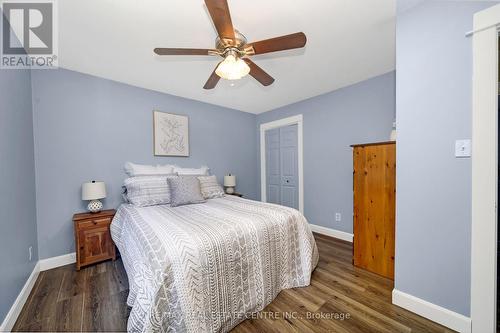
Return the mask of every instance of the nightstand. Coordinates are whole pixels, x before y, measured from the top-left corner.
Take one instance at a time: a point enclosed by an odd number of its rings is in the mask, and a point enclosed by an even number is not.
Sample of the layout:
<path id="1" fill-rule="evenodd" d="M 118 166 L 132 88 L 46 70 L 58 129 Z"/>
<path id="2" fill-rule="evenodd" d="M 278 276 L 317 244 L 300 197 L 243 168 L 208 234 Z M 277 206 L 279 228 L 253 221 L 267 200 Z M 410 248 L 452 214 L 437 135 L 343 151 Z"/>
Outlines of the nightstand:
<path id="1" fill-rule="evenodd" d="M 239 197 L 243 197 L 243 194 L 237 193 L 238 192 L 234 192 L 232 193 L 226 193 L 227 195 L 231 195 Z"/>
<path id="2" fill-rule="evenodd" d="M 73 216 L 75 236 L 76 258 L 76 269 L 79 270 L 82 267 L 109 259 L 116 260 L 116 252 L 115 245 L 111 237 L 110 230 L 110 224 L 116 212 L 113 208 L 112 210 L 104 210 L 98 213 L 80 213 Z"/>

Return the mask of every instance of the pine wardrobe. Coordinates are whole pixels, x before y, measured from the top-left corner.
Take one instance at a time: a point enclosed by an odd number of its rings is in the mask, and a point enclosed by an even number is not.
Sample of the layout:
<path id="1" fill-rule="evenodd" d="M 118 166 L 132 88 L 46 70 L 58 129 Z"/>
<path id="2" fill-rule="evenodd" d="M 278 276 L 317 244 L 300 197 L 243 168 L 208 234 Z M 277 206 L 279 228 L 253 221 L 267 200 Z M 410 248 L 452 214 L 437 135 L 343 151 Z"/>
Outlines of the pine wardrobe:
<path id="1" fill-rule="evenodd" d="M 355 266 L 359 267 L 389 278 L 394 279 L 395 235 L 395 204 L 396 162 L 396 142 L 390 142 L 371 143 L 352 145 L 353 151 L 353 231 L 354 235 L 353 244 L 353 262 Z"/>

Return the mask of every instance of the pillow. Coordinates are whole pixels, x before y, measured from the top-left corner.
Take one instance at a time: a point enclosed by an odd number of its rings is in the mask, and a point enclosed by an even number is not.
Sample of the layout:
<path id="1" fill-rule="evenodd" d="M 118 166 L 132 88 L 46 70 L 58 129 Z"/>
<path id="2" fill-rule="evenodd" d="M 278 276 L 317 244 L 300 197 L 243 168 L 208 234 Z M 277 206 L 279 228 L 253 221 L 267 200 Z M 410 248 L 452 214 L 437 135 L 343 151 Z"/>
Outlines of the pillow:
<path id="1" fill-rule="evenodd" d="M 170 175 L 146 176 L 133 177 L 125 179 L 124 184 L 126 188 L 126 196 L 128 201 L 134 205 L 141 207 L 166 204 L 170 203 L 170 191 L 167 180 L 170 178 L 176 178 L 175 173 Z"/>
<path id="2" fill-rule="evenodd" d="M 217 181 L 217 179 L 215 175 L 211 175 L 213 176 L 203 176 L 197 177 L 199 181 L 200 185 L 201 192 L 204 198 L 206 199 L 219 198 L 224 196 L 224 191 Z"/>
<path id="3" fill-rule="evenodd" d="M 195 177 L 184 176 L 175 177 L 169 178 L 167 180 L 170 190 L 170 203 L 171 207 L 175 207 L 189 204 L 202 203 L 206 201 L 201 193 L 199 180 Z"/>
<path id="4" fill-rule="evenodd" d="M 166 175 L 174 173 L 173 168 L 174 170 L 174 165 L 157 165 L 155 166 L 151 165 L 147 165 L 135 164 L 130 162 L 126 162 L 124 168 L 125 172 L 131 177 L 147 175 Z"/>
<path id="5" fill-rule="evenodd" d="M 209 174 L 209 169 L 207 166 L 203 166 L 199 168 L 183 168 L 175 166 L 174 165 L 173 172 L 175 172 L 179 175 L 195 175 L 204 176 Z"/>

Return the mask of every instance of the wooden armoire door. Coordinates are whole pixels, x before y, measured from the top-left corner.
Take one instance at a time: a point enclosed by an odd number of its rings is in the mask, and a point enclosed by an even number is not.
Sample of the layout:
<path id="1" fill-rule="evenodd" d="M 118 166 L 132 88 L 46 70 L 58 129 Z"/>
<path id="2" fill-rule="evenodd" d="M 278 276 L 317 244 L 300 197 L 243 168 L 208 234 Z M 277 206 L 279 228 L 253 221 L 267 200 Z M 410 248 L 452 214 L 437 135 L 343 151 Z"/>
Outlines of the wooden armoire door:
<path id="1" fill-rule="evenodd" d="M 394 278 L 395 234 L 395 187 L 396 165 L 396 147 L 395 142 L 387 142 L 373 144 L 353 145 L 353 181 L 354 203 L 353 217 L 354 245 L 354 265 L 392 279 Z"/>

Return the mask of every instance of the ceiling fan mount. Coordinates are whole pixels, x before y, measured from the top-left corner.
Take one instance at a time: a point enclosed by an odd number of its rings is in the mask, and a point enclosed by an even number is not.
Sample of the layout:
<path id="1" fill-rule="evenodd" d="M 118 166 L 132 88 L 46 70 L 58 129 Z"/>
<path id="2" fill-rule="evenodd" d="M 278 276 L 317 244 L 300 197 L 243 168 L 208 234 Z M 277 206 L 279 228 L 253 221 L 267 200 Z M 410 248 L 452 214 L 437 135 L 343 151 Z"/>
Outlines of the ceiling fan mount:
<path id="1" fill-rule="evenodd" d="M 215 50 L 208 50 L 208 55 L 218 55 L 225 58 L 229 53 L 240 58 L 247 56 L 254 55 L 255 53 L 253 47 L 246 47 L 247 43 L 246 37 L 237 30 L 235 29 L 235 35 L 234 39 L 217 37 L 215 41 Z"/>
<path id="2" fill-rule="evenodd" d="M 154 52 L 159 55 L 199 55 L 220 56 L 225 59 L 220 62 L 207 81 L 203 88 L 206 89 L 213 89 L 216 85 L 221 77 L 230 80 L 239 79 L 248 74 L 252 76 L 263 85 L 267 86 L 273 83 L 274 79 L 247 57 L 254 55 L 304 47 L 306 43 L 306 35 L 302 32 L 296 33 L 251 43 L 248 43 L 246 37 L 233 27 L 228 6 L 227 0 L 204 0 L 218 34 L 215 43 L 215 49 L 162 48 L 155 48 Z"/>
<path id="3" fill-rule="evenodd" d="M 215 49 L 223 51 L 227 49 L 234 48 L 235 48 L 239 50 L 245 45 L 247 44 L 247 40 L 245 36 L 235 29 L 234 32 L 234 38 L 222 38 L 218 35 L 215 42 Z"/>

